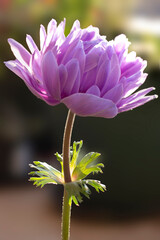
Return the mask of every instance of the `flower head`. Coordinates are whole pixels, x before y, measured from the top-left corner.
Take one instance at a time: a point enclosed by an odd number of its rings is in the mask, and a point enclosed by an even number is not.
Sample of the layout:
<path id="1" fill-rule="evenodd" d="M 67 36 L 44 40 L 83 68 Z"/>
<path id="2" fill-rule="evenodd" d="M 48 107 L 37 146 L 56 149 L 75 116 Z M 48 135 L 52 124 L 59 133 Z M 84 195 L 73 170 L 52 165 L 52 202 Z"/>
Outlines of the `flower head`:
<path id="1" fill-rule="evenodd" d="M 132 109 L 141 105 L 155 98 L 157 95 L 146 96 L 146 94 L 155 89 L 152 87 L 134 93 L 145 81 L 147 74 L 143 73 L 146 63 L 133 52 L 128 54 L 128 48 L 129 44 L 127 38 L 123 35 L 116 37 L 114 41 L 107 41 L 104 37 L 99 35 L 99 29 L 91 26 L 81 30 L 79 21 L 75 21 L 69 34 L 66 38 L 64 34 L 65 20 L 57 26 L 56 21 L 52 19 L 49 23 L 46 31 L 42 24 L 40 28 L 40 50 L 30 35 L 26 35 L 26 41 L 30 52 L 26 50 L 23 46 L 13 39 L 8 40 L 12 51 L 16 58 L 15 60 L 5 62 L 6 66 L 24 80 L 25 83 L 32 93 L 49 104 L 54 106 L 60 103 L 64 103 L 72 111 L 78 115 L 83 116 L 93 116 L 109 118 L 115 117 L 118 113 Z"/>

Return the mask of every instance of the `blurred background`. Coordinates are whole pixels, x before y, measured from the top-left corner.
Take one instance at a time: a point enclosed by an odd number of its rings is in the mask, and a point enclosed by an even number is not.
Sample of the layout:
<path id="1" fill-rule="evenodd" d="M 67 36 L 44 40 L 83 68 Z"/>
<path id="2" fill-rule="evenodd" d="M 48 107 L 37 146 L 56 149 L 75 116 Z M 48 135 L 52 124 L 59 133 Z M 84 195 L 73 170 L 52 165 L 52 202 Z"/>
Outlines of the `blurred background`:
<path id="1" fill-rule="evenodd" d="M 140 56 L 148 61 L 148 65 L 146 71 L 149 75 L 143 88 L 152 86 L 156 87 L 156 93 L 159 94 L 160 88 L 160 0 L 154 0 L 72 0 L 0 0 L 0 160 L 0 239 L 4 240 L 37 239 L 56 240 L 60 239 L 61 204 L 62 198 L 62 188 L 57 186 L 48 186 L 41 189 L 35 188 L 28 181 L 29 164 L 35 160 L 46 161 L 54 166 L 58 165 L 53 154 L 57 151 L 61 152 L 62 139 L 67 110 L 62 104 L 53 108 L 38 99 L 27 89 L 22 80 L 5 68 L 3 61 L 14 59 L 6 39 L 12 37 L 25 46 L 25 34 L 30 34 L 39 45 L 39 27 L 41 23 L 46 27 L 51 18 L 55 18 L 58 23 L 65 18 L 67 19 L 66 34 L 69 32 L 74 20 L 79 19 L 83 28 L 91 25 L 99 27 L 101 35 L 106 35 L 109 41 L 121 33 L 125 33 L 131 42 L 130 51 L 134 50 Z M 76 117 L 72 140 L 84 140 L 83 152 L 96 151 L 103 153 L 101 159 L 105 165 L 103 176 L 97 176 L 107 187 L 108 191 L 102 194 L 95 194 L 94 189 L 90 200 L 84 199 L 80 207 L 73 206 L 72 216 L 71 239 L 106 240 L 143 240 L 160 240 L 160 125 L 160 102 L 159 98 L 134 110 L 119 115 L 114 119 L 90 118 Z"/>

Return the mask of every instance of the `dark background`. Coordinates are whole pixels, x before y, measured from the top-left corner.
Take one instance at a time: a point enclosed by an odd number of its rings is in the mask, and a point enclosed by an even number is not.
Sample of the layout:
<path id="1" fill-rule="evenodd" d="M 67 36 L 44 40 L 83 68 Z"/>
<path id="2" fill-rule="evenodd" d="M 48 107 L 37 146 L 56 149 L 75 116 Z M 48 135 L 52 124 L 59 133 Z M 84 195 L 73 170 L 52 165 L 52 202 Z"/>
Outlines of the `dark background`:
<path id="1" fill-rule="evenodd" d="M 18 0 L 14 1 L 8 0 L 1 0 L 0 15 L 0 127 L 0 184 L 4 198 L 10 193 L 23 195 L 21 189 L 26 190 L 31 189 L 37 191 L 28 180 L 29 164 L 36 160 L 46 161 L 51 164 L 57 165 L 54 155 L 56 151 L 61 152 L 63 132 L 67 111 L 66 107 L 62 105 L 52 107 L 33 96 L 21 79 L 5 68 L 3 61 L 14 59 L 6 39 L 12 37 L 25 46 L 25 35 L 30 34 L 39 45 L 39 27 L 41 23 L 46 27 L 51 18 L 55 18 L 59 23 L 65 16 L 67 20 L 66 29 L 67 34 L 75 19 L 80 19 L 82 29 L 91 24 L 100 28 L 100 33 L 110 40 L 120 33 L 125 33 L 132 43 L 130 51 L 134 50 L 140 56 L 148 60 L 148 65 L 145 71 L 149 74 L 143 88 L 152 86 L 156 87 L 155 93 L 159 95 L 160 89 L 159 85 L 160 70 L 159 66 L 160 60 L 160 1 L 120 1 L 116 0 L 108 1 L 100 0 L 90 1 L 59 0 L 36 1 Z M 120 114 L 113 119 L 91 118 L 76 117 L 72 139 L 77 141 L 83 139 L 84 143 L 83 152 L 96 151 L 102 153 L 101 160 L 105 165 L 104 174 L 96 177 L 106 184 L 108 192 L 101 194 L 92 193 L 91 200 L 85 199 L 80 208 L 73 207 L 73 219 L 92 216 L 111 222 L 132 219 L 159 217 L 160 209 L 160 156 L 160 144 L 159 140 L 160 128 L 160 107 L 159 98 L 129 112 Z M 50 208 L 50 213 L 55 214 L 52 210 L 52 201 L 56 204 L 58 213 L 60 212 L 62 188 L 55 186 L 48 186 L 41 192 L 47 195 Z M 12 239 L 18 239 L 15 234 Z M 7 238 L 6 232 L 1 231 Z M 35 193 L 31 191 L 33 198 Z M 8 224 L 11 225 L 11 218 Z M 8 209 L 7 204 L 4 208 Z"/>

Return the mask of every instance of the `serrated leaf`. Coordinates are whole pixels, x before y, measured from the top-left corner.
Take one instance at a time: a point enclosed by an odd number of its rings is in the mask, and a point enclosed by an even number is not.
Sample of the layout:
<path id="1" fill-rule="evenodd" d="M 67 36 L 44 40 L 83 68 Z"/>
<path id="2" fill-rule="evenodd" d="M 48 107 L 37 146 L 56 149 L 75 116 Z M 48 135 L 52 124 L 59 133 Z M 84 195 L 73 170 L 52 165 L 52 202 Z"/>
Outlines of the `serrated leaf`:
<path id="1" fill-rule="evenodd" d="M 44 162 L 34 161 L 34 164 L 36 165 L 30 164 L 30 167 L 37 169 L 37 171 L 33 171 L 28 174 L 30 175 L 37 176 L 39 177 L 30 177 L 29 181 L 34 181 L 34 185 L 43 187 L 44 185 L 49 184 L 63 184 L 63 180 L 61 172 L 54 168 L 50 165 Z"/>
<path id="2" fill-rule="evenodd" d="M 82 139 L 81 141 L 77 142 L 74 141 L 73 143 L 73 147 L 71 151 L 70 150 L 71 156 L 71 160 L 70 164 L 71 172 L 72 172 L 76 165 L 79 153 L 82 147 L 83 143 Z"/>
<path id="3" fill-rule="evenodd" d="M 32 184 L 35 185 L 38 187 L 38 186 L 42 187 L 47 184 L 57 184 L 57 182 L 56 182 L 52 179 L 45 177 L 32 177 L 28 180 L 31 181 L 35 182 Z"/>
<path id="4" fill-rule="evenodd" d="M 71 199 L 72 199 L 75 204 L 75 205 L 79 206 L 79 204 L 76 197 L 72 195 Z"/>
<path id="5" fill-rule="evenodd" d="M 70 197 L 70 199 L 74 201 L 74 203 L 78 206 L 81 201 L 82 203 L 81 190 L 80 186 L 78 182 L 70 182 L 65 184 L 64 185 L 64 186 Z"/>
<path id="6" fill-rule="evenodd" d="M 97 180 L 87 179 L 88 180 L 83 180 L 83 181 L 87 182 L 85 183 L 93 187 L 94 189 L 95 187 L 95 189 L 99 194 L 99 191 L 103 191 L 102 192 L 106 191 L 106 186 L 99 181 Z"/>
<path id="7" fill-rule="evenodd" d="M 72 178 L 74 180 L 79 180 L 83 179 L 88 175 L 91 173 L 96 173 L 101 172 L 102 174 L 102 170 L 101 168 L 105 166 L 101 163 L 97 163 L 96 161 L 97 159 L 100 155 L 101 154 L 96 152 L 92 152 L 90 153 L 89 153 L 82 158 L 76 166 L 74 170 L 73 169 Z"/>
<path id="8" fill-rule="evenodd" d="M 29 174 L 33 176 L 29 180 L 34 182 L 34 185 L 42 187 L 47 184 L 62 184 L 68 193 L 69 195 L 69 203 L 71 204 L 72 201 L 77 205 L 82 202 L 82 196 L 89 198 L 91 193 L 89 186 L 93 187 L 97 192 L 104 192 L 106 189 L 105 185 L 101 184 L 101 182 L 96 180 L 88 179 L 83 179 L 91 173 L 95 173 L 102 172 L 102 167 L 105 166 L 101 163 L 97 163 L 97 158 L 101 155 L 96 152 L 92 152 L 87 154 L 80 160 L 78 157 L 80 151 L 82 147 L 83 141 L 73 142 L 73 147 L 70 148 L 70 165 L 72 176 L 72 182 L 64 183 L 63 164 L 63 155 L 58 153 L 54 154 L 59 162 L 60 162 L 61 166 L 61 172 L 54 168 L 50 165 L 44 162 L 35 161 L 29 166 L 36 169 L 35 171 L 31 171 Z"/>
<path id="9" fill-rule="evenodd" d="M 61 173 L 63 173 L 63 159 L 62 154 L 60 154 L 57 152 L 56 151 L 55 155 L 61 166 Z"/>
<path id="10" fill-rule="evenodd" d="M 102 191 L 103 193 L 106 189 L 106 186 L 99 181 L 97 180 L 88 179 L 86 180 L 81 180 L 64 184 L 64 186 L 70 197 L 70 199 L 72 199 L 75 204 L 76 205 L 78 206 L 82 201 L 82 195 L 83 195 L 88 198 L 90 198 L 91 191 L 87 185 L 89 185 L 93 187 L 97 192 Z"/>

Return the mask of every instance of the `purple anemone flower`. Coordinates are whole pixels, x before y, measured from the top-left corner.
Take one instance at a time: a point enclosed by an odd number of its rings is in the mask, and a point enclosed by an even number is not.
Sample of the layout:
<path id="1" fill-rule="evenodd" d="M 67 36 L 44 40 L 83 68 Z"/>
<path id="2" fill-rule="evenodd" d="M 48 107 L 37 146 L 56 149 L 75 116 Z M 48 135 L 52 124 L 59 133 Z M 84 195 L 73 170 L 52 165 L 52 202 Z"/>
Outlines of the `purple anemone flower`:
<path id="1" fill-rule="evenodd" d="M 46 31 L 42 24 L 40 28 L 40 51 L 30 35 L 27 35 L 26 40 L 30 52 L 26 50 L 23 46 L 13 39 L 8 40 L 12 51 L 17 59 L 5 62 L 6 66 L 21 78 L 23 79 L 25 83 L 32 93 L 52 106 L 62 103 L 66 105 L 71 111 L 80 116 L 94 116 L 98 117 L 111 118 L 115 117 L 118 113 L 132 109 L 141 105 L 157 97 L 156 95 L 145 96 L 155 88 L 151 87 L 134 93 L 144 82 L 147 76 L 143 71 L 147 62 L 136 56 L 135 52 L 128 53 L 128 49 L 129 43 L 125 35 L 121 35 L 117 37 L 112 41 L 107 41 L 104 36 L 99 36 L 99 29 L 91 26 L 81 30 L 79 21 L 75 21 L 69 34 L 66 38 L 64 34 L 65 20 L 57 26 L 56 21 L 52 19 L 49 23 Z"/>

